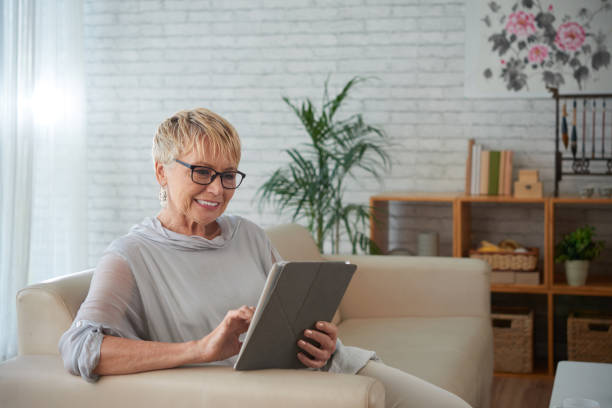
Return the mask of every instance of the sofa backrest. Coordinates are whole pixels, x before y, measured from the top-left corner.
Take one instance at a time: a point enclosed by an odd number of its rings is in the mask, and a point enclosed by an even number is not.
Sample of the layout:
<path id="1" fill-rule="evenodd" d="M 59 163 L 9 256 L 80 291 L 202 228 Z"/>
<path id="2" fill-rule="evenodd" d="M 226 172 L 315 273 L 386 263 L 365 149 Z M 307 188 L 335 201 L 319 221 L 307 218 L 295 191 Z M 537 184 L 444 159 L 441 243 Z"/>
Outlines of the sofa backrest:
<path id="1" fill-rule="evenodd" d="M 303 261 L 319 261 L 323 259 L 309 231 L 303 226 L 296 224 L 287 224 L 274 227 L 266 230 L 267 235 L 284 260 Z"/>
<path id="2" fill-rule="evenodd" d="M 465 316 L 490 318 L 490 285 L 489 280 L 490 266 L 482 260 L 469 258 L 409 256 L 364 255 L 326 256 L 326 259 L 347 261 L 356 264 L 358 268 L 350 284 L 340 305 L 340 312 L 343 319 L 366 318 Z"/>

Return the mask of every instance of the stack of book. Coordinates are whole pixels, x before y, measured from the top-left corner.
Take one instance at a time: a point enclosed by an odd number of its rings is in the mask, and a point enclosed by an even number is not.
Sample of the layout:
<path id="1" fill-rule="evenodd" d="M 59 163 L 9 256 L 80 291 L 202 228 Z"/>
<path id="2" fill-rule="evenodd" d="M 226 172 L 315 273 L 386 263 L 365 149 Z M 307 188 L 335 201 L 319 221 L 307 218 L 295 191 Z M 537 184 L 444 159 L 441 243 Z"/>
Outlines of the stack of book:
<path id="1" fill-rule="evenodd" d="M 512 169 L 513 151 L 509 150 L 485 150 L 482 145 L 476 144 L 472 138 L 469 142 L 468 157 L 466 168 L 466 194 L 471 195 L 512 195 Z"/>

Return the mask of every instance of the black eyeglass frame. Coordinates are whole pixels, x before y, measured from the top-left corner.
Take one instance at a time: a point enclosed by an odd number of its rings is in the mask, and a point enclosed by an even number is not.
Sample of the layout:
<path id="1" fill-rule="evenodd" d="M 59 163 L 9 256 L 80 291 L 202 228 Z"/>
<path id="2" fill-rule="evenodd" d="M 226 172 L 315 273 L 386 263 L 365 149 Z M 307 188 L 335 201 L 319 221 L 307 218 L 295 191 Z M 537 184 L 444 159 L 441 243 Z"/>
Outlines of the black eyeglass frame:
<path id="1" fill-rule="evenodd" d="M 246 174 L 242 172 L 237 170 L 233 171 L 219 172 L 212 168 L 206 166 L 202 166 L 189 164 L 178 159 L 175 159 L 175 161 L 191 170 L 191 180 L 195 183 L 201 185 L 208 185 L 213 183 L 217 176 L 221 175 L 221 184 L 224 189 L 235 189 L 239 187 L 242 183 L 246 177 Z M 212 172 L 211 180 L 207 183 L 203 183 L 195 181 L 193 175 L 195 170 L 199 169 L 201 168 L 206 169 Z M 229 174 L 233 175 L 238 174 L 242 177 L 240 181 L 236 186 L 232 187 L 228 187 L 224 185 L 223 180 L 223 176 Z"/>

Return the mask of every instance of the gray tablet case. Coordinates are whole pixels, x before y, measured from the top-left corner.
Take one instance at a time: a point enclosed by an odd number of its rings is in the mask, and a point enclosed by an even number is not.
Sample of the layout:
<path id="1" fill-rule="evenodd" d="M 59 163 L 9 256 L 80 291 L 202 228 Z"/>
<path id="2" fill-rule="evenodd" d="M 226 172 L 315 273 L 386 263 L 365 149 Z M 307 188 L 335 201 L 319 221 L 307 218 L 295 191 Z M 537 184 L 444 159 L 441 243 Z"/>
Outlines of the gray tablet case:
<path id="1" fill-rule="evenodd" d="M 248 370 L 272 368 L 305 368 L 297 358 L 297 353 L 302 350 L 296 345 L 300 338 L 307 340 L 303 335 L 304 329 L 313 328 L 317 321 L 331 321 L 337 309 L 356 268 L 353 264 L 342 262 L 283 262 L 275 264 L 269 275 L 264 289 L 258 303 L 255 314 L 233 369 L 240 370 Z"/>

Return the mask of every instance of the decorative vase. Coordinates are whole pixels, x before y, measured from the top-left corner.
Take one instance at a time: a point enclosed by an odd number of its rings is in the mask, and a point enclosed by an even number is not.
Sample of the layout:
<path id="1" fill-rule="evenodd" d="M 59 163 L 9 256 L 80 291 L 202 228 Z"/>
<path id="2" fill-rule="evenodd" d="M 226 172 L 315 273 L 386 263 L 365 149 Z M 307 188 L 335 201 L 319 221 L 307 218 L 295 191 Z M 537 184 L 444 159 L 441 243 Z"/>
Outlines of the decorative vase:
<path id="1" fill-rule="evenodd" d="M 567 280 L 569 286 L 580 286 L 585 285 L 588 273 L 589 260 L 567 260 L 565 263 L 566 276 Z"/>
<path id="2" fill-rule="evenodd" d="M 417 250 L 418 256 L 439 256 L 439 234 L 436 232 L 423 232 L 418 235 L 417 244 Z"/>

